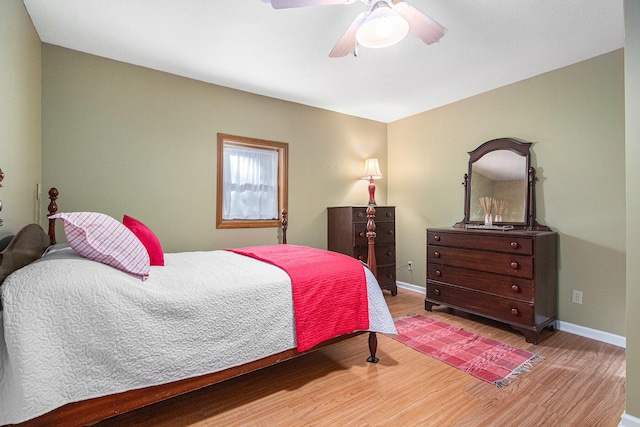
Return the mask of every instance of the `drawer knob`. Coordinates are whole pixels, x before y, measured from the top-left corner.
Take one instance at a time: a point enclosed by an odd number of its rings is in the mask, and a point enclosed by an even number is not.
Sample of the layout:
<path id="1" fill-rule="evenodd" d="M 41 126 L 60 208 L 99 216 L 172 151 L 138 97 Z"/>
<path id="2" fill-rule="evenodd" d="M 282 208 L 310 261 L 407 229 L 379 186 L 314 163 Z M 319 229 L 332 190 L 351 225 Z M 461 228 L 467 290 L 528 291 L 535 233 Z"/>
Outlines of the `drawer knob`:
<path id="1" fill-rule="evenodd" d="M 393 273 L 388 273 L 387 276 L 389 278 L 393 278 Z"/>
<path id="2" fill-rule="evenodd" d="M 391 251 L 389 251 L 385 254 L 389 257 L 391 257 L 393 254 L 393 252 Z"/>
<path id="3" fill-rule="evenodd" d="M 359 237 L 365 237 L 366 233 L 363 231 L 362 230 L 359 234 Z"/>
<path id="4" fill-rule="evenodd" d="M 519 315 L 519 312 L 517 308 L 512 308 L 511 310 L 511 314 L 515 316 Z"/>
<path id="5" fill-rule="evenodd" d="M 437 277 L 441 277 L 442 274 L 440 270 L 436 270 L 435 272 L 435 276 Z"/>
<path id="6" fill-rule="evenodd" d="M 514 292 L 519 293 L 520 291 L 520 287 L 517 285 L 515 284 L 511 286 L 511 288 Z"/>
<path id="7" fill-rule="evenodd" d="M 439 242 L 441 239 L 442 238 L 438 235 L 435 235 L 434 238 L 435 241 Z"/>
<path id="8" fill-rule="evenodd" d="M 393 230 L 388 230 L 388 234 L 391 235 L 393 235 L 394 231 L 393 233 Z"/>
<path id="9" fill-rule="evenodd" d="M 392 215 L 390 212 L 387 212 L 386 215 L 386 217 L 390 218 Z"/>
<path id="10" fill-rule="evenodd" d="M 436 296 L 440 296 L 440 292 L 441 293 L 439 289 L 435 289 L 434 292 Z"/>
<path id="11" fill-rule="evenodd" d="M 517 249 L 519 246 L 518 242 L 514 241 L 510 243 L 511 248 L 513 249 Z"/>
<path id="12" fill-rule="evenodd" d="M 361 261 L 365 260 L 363 259 L 365 258 L 361 255 L 359 255 L 357 259 Z"/>
<path id="13" fill-rule="evenodd" d="M 434 253 L 434 257 L 436 258 L 440 258 L 441 256 L 440 252 L 436 251 Z"/>
<path id="14" fill-rule="evenodd" d="M 364 217 L 364 213 L 362 212 L 358 212 L 357 216 L 359 217 L 357 218 L 362 218 Z"/>
<path id="15" fill-rule="evenodd" d="M 516 262 L 511 262 L 511 264 L 510 265 L 513 270 L 517 270 L 519 267 L 518 263 Z"/>

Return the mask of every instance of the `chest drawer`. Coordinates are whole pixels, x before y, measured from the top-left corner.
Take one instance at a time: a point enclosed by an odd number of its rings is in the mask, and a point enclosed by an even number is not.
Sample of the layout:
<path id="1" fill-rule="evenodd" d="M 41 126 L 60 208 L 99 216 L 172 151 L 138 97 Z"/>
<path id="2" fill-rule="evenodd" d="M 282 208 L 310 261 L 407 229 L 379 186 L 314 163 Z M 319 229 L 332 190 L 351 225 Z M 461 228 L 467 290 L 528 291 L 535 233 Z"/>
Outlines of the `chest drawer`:
<path id="1" fill-rule="evenodd" d="M 427 248 L 427 263 L 436 263 L 458 267 L 500 274 L 528 278 L 533 279 L 533 258 L 529 256 L 472 250 L 455 248 L 443 246 L 433 246 L 429 245 Z"/>
<path id="2" fill-rule="evenodd" d="M 437 300 L 439 302 L 454 308 L 461 308 L 467 311 L 488 316 L 498 320 L 526 325 L 535 325 L 535 320 L 533 305 L 521 301 L 498 297 L 488 294 L 481 293 L 470 290 L 431 283 L 427 283 L 427 299 Z"/>
<path id="3" fill-rule="evenodd" d="M 395 244 L 395 223 L 391 222 L 384 222 L 380 223 L 376 222 L 376 231 L 375 245 Z M 366 223 L 355 223 L 353 226 L 353 246 L 367 246 L 368 243 L 366 233 L 367 235 Z"/>
<path id="4" fill-rule="evenodd" d="M 459 268 L 446 265 L 429 263 L 427 266 L 427 279 L 431 281 L 436 281 L 441 283 L 463 287 L 481 292 L 489 293 L 507 298 L 511 298 L 520 300 L 531 303 L 534 303 L 534 290 L 533 281 L 529 279 Z"/>
<path id="5" fill-rule="evenodd" d="M 396 286 L 396 274 L 395 265 L 391 265 L 383 266 L 379 265 L 377 269 L 377 279 L 379 283 L 382 288 L 387 288 L 390 286 Z"/>
<path id="6" fill-rule="evenodd" d="M 375 207 L 375 216 L 374 220 L 376 224 L 383 222 L 395 222 L 395 207 Z M 359 207 L 357 208 L 353 208 L 352 213 L 352 223 L 366 223 L 368 219 L 366 212 L 367 207 Z"/>
<path id="7" fill-rule="evenodd" d="M 374 247 L 377 265 L 395 264 L 395 246 L 391 244 L 385 245 L 375 245 Z M 353 256 L 357 259 L 366 263 L 368 254 L 368 246 L 359 246 L 354 248 Z"/>
<path id="8" fill-rule="evenodd" d="M 484 236 L 480 239 L 476 234 L 427 231 L 427 244 L 472 249 L 528 255 L 533 255 L 533 239 L 529 237 L 512 234 L 507 234 L 495 236 Z"/>
<path id="9" fill-rule="evenodd" d="M 368 262 L 368 254 L 369 244 L 367 236 L 367 206 L 339 206 L 327 208 L 327 225 L 328 237 L 327 246 L 329 250 L 345 254 L 364 262 Z M 397 295 L 396 274 L 395 222 L 396 218 L 394 206 L 375 206 L 375 214 L 376 236 L 373 247 L 375 252 L 376 262 L 376 268 L 375 273 L 381 288 L 391 291 L 392 296 Z"/>

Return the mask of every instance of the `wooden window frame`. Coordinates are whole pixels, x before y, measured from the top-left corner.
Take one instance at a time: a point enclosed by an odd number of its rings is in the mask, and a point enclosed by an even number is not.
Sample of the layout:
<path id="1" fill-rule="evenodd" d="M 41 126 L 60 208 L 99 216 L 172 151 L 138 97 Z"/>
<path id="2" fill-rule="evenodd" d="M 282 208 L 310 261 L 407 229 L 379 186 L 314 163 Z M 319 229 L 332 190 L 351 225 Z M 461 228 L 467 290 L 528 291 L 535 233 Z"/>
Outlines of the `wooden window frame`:
<path id="1" fill-rule="evenodd" d="M 278 142 L 218 133 L 217 136 L 217 180 L 216 225 L 216 229 L 243 228 L 272 228 L 281 226 L 281 219 L 256 219 L 246 220 L 242 219 L 224 220 L 222 215 L 223 209 L 224 159 L 224 145 L 231 145 L 261 149 L 268 149 L 278 151 L 278 216 L 280 217 L 283 209 L 288 209 L 288 143 Z"/>

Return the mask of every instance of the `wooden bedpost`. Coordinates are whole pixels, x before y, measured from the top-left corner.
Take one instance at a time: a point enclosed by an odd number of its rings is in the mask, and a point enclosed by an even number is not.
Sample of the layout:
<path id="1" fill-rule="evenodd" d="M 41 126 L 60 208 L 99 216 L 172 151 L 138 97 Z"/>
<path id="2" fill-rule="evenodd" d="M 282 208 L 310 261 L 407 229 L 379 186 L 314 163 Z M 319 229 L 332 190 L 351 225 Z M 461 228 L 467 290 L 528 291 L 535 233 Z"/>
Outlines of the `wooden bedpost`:
<path id="1" fill-rule="evenodd" d="M 366 211 L 367 215 L 367 234 L 366 232 L 368 246 L 367 249 L 367 266 L 377 279 L 377 266 L 375 252 L 375 239 L 376 235 L 375 228 L 376 230 L 375 221 L 375 204 L 369 204 Z M 370 356 L 366 361 L 370 363 L 378 363 L 379 359 L 376 357 L 377 345 L 377 336 L 375 332 L 370 332 L 368 342 Z"/>
<path id="2" fill-rule="evenodd" d="M 58 207 L 56 201 L 58 197 L 59 192 L 58 192 L 57 188 L 53 187 L 48 191 L 50 202 L 48 206 L 49 217 L 57 213 Z M 48 218 L 49 224 L 48 233 L 51 245 L 56 244 L 55 227 L 55 219 Z"/>
<path id="3" fill-rule="evenodd" d="M 375 217 L 375 205 L 369 204 L 366 211 L 367 215 L 367 232 L 366 234 L 368 243 L 367 258 L 367 265 L 369 269 L 374 275 L 377 279 L 377 266 L 375 252 L 375 240 L 376 234 L 375 230 L 376 228 L 374 219 Z"/>
<path id="4" fill-rule="evenodd" d="M 281 215 L 282 231 L 282 244 L 287 244 L 287 240 L 286 236 L 288 224 L 287 215 L 288 213 L 286 209 L 282 209 Z"/>
<path id="5" fill-rule="evenodd" d="M 367 362 L 372 363 L 378 363 L 379 359 L 379 358 L 376 357 L 377 345 L 377 337 L 376 332 L 369 332 L 369 337 L 368 342 L 370 354 L 370 358 L 367 358 Z"/>

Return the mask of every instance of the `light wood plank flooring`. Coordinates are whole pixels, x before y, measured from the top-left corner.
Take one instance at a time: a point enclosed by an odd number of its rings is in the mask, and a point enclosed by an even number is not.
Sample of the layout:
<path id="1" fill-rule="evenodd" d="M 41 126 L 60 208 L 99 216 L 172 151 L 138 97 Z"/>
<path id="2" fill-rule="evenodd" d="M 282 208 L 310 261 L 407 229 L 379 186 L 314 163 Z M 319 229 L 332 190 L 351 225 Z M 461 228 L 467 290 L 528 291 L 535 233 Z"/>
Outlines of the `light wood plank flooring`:
<path id="1" fill-rule="evenodd" d="M 400 289 L 397 297 L 384 294 L 394 318 L 409 314 L 423 314 L 541 355 L 546 359 L 533 364 L 532 371 L 519 375 L 510 386 L 499 389 L 408 347 L 386 336 L 379 336 L 378 365 L 366 363 L 367 352 L 366 335 L 359 336 L 286 362 L 98 423 L 98 427 L 123 426 L 185 427 L 190 426 L 537 426 L 617 426 L 625 406 L 625 349 L 559 331 L 544 331 L 539 345 L 527 344 L 521 334 L 498 323 L 437 307 L 433 312 L 425 312 L 422 294 Z"/>

